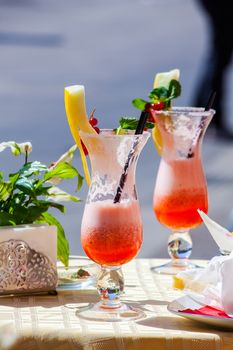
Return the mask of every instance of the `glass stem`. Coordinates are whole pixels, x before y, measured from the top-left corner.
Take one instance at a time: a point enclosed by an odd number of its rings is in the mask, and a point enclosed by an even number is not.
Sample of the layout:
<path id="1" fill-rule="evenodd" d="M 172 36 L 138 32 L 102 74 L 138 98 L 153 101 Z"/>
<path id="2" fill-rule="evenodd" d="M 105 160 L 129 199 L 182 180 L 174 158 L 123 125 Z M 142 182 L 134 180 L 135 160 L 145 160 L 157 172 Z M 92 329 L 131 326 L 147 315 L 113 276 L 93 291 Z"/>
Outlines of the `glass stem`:
<path id="1" fill-rule="evenodd" d="M 187 260 L 190 256 L 192 251 L 192 242 L 191 237 L 189 233 L 189 231 L 173 231 L 170 236 L 168 240 L 168 252 L 171 258 L 174 265 L 185 265 L 187 264 Z"/>
<path id="2" fill-rule="evenodd" d="M 114 267 L 105 266 L 101 266 L 101 270 L 98 277 L 97 284 L 97 289 L 101 299 L 102 304 L 101 307 L 105 308 L 109 308 L 113 309 L 117 308 L 121 306 L 120 297 L 124 289 L 124 280 L 121 268 L 120 266 Z"/>

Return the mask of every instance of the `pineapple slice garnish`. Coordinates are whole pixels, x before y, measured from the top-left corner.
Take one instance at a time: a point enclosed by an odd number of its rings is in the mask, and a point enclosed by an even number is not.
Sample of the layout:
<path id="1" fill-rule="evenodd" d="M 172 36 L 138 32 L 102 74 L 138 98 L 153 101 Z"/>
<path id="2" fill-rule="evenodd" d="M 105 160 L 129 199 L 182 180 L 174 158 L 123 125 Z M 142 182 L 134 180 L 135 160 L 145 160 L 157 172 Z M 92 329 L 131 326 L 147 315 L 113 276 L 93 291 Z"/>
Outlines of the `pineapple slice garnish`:
<path id="1" fill-rule="evenodd" d="M 170 81 L 174 79 L 175 80 L 179 81 L 180 73 L 179 69 L 174 69 L 168 72 L 164 72 L 158 73 L 155 75 L 153 89 L 164 86 L 162 87 L 168 88 Z M 156 123 L 155 126 L 152 130 L 152 138 L 156 149 L 159 155 L 161 156 L 162 152 L 162 137 L 158 127 Z"/>
<path id="2" fill-rule="evenodd" d="M 90 125 L 86 111 L 85 102 L 85 91 L 84 86 L 80 85 L 74 85 L 65 87 L 64 92 L 65 105 L 66 113 L 71 133 L 75 141 L 77 146 L 79 149 L 84 171 L 84 173 L 88 187 L 90 184 L 90 175 L 86 158 L 83 149 L 81 142 L 81 139 L 79 134 L 79 130 L 83 131 L 83 132 L 92 134 L 96 134 L 96 132 L 92 126 Z"/>

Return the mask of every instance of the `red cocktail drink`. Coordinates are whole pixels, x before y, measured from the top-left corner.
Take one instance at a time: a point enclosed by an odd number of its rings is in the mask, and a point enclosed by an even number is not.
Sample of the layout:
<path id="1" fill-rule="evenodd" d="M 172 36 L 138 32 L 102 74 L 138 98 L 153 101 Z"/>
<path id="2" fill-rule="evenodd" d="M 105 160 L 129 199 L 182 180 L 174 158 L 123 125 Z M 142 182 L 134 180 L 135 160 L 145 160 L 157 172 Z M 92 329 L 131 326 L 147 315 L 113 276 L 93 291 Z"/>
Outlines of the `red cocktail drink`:
<path id="1" fill-rule="evenodd" d="M 84 250 L 88 257 L 100 265 L 117 266 L 127 263 L 137 255 L 142 243 L 142 225 L 138 203 L 135 201 L 131 201 L 113 204 L 113 201 L 105 201 L 101 202 L 91 203 L 86 205 L 83 218 L 83 222 L 81 230 L 81 240 Z"/>
<path id="2" fill-rule="evenodd" d="M 194 228 L 201 224 L 202 220 L 196 209 L 200 209 L 207 213 L 208 209 L 208 199 L 206 182 L 203 173 L 201 163 L 198 158 L 193 158 L 186 159 L 167 161 L 162 158 L 159 171 L 160 175 L 156 184 L 153 202 L 153 209 L 160 223 L 173 230 L 185 230 Z"/>
<path id="3" fill-rule="evenodd" d="M 169 110 L 154 111 L 154 117 L 162 139 L 161 151 L 161 159 L 157 176 L 156 181 L 153 199 L 153 208 L 158 221 L 172 231 L 168 241 L 168 253 L 173 260 L 166 265 L 153 268 L 157 273 L 175 274 L 184 269 L 195 266 L 187 260 L 192 253 L 192 240 L 188 231 L 202 224 L 202 220 L 197 211 L 198 208 L 207 213 L 208 209 L 208 202 L 207 185 L 202 163 L 201 158 L 201 145 L 205 131 L 214 113 L 213 110 L 206 111 L 202 108 L 177 107 Z"/>
<path id="4" fill-rule="evenodd" d="M 94 135 L 80 133 L 82 139 L 89 152 L 92 168 L 91 184 L 89 190 L 82 220 L 81 233 L 81 242 L 84 250 L 87 256 L 101 266 L 101 269 L 97 279 L 97 288 L 101 301 L 89 309 L 85 310 L 80 313 L 87 319 L 106 321 L 117 321 L 142 318 L 143 314 L 141 310 L 130 307 L 119 300 L 124 288 L 124 279 L 120 266 L 132 260 L 138 253 L 142 243 L 142 222 L 140 212 L 140 208 L 135 183 L 135 173 L 138 157 L 149 136 L 148 132 L 136 136 L 133 132 L 127 132 L 117 136 L 113 130 L 101 130 L 100 134 Z"/>

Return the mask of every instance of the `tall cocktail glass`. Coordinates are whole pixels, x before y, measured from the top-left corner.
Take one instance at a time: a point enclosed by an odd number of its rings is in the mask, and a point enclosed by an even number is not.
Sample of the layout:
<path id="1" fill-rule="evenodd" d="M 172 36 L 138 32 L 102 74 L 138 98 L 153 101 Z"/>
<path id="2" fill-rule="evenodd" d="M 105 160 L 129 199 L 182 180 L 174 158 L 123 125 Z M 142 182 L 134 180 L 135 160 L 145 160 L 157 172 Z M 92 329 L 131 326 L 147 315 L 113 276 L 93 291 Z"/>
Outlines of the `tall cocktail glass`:
<path id="1" fill-rule="evenodd" d="M 208 209 L 208 202 L 207 185 L 201 158 L 201 147 L 204 134 L 215 112 L 214 110 L 205 111 L 201 108 L 180 107 L 167 111 L 161 111 L 155 112 L 155 118 L 162 140 L 162 153 L 154 191 L 153 202 L 153 208 L 156 216 L 159 222 L 171 230 L 170 236 L 168 240 L 168 252 L 172 261 L 165 265 L 151 268 L 158 273 L 171 274 L 175 274 L 180 270 L 189 268 L 194 266 L 188 260 L 192 250 L 192 240 L 188 231 L 203 223 L 197 211 L 198 208 L 207 213 Z"/>
<path id="2" fill-rule="evenodd" d="M 115 135 L 114 131 L 106 130 L 101 130 L 101 134 L 97 135 L 80 133 L 82 139 L 89 152 L 92 169 L 91 183 L 87 198 L 82 221 L 81 232 L 81 240 L 83 248 L 89 258 L 101 266 L 97 282 L 97 287 L 100 298 L 100 302 L 89 307 L 85 310 L 79 312 L 78 315 L 82 318 L 105 321 L 117 321 L 141 318 L 143 314 L 142 311 L 132 308 L 128 305 L 124 304 L 120 301 L 120 296 L 123 292 L 124 288 L 124 280 L 121 268 L 122 265 L 130 261 L 137 255 L 142 243 L 142 223 L 139 204 L 135 184 L 135 171 L 137 162 L 139 155 L 149 136 L 149 132 L 145 132 L 141 135 L 128 134 L 124 135 Z"/>

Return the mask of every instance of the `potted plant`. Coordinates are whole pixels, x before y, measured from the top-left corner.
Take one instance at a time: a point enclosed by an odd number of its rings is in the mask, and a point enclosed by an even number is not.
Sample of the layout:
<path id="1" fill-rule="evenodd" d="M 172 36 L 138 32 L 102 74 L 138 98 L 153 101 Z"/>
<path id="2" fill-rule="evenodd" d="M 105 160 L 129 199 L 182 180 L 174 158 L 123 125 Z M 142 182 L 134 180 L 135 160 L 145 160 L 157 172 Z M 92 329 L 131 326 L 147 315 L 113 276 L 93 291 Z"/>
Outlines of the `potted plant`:
<path id="1" fill-rule="evenodd" d="M 50 291 L 55 290 L 57 282 L 57 270 L 56 268 L 57 258 L 66 266 L 68 266 L 69 248 L 69 244 L 66 238 L 64 230 L 61 224 L 50 211 L 51 207 L 57 209 L 63 213 L 65 212 L 65 206 L 60 202 L 69 201 L 79 202 L 81 200 L 76 196 L 71 195 L 57 187 L 57 184 L 64 179 L 71 179 L 77 177 L 77 189 L 81 189 L 83 178 L 75 167 L 71 165 L 76 146 L 72 147 L 55 162 L 48 166 L 43 164 L 38 161 L 28 161 L 28 157 L 33 147 L 29 142 L 18 144 L 12 141 L 10 142 L 4 142 L 0 144 L 0 152 L 9 147 L 14 155 L 17 156 L 23 153 L 25 154 L 25 161 L 18 171 L 7 176 L 2 172 L 0 172 L 0 294 L 33 292 Z"/>

